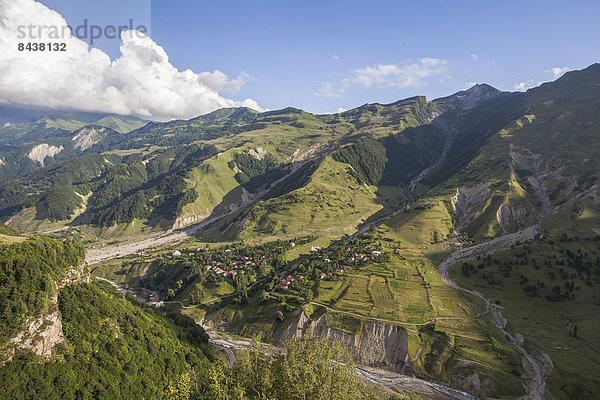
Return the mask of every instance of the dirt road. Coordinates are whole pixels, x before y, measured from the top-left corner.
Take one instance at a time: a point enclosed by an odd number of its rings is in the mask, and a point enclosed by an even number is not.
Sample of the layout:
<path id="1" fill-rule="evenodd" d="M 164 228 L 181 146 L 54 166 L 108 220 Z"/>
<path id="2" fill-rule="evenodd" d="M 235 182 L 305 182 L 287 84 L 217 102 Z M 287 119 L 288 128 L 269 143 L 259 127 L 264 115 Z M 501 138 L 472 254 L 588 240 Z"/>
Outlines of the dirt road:
<path id="1" fill-rule="evenodd" d="M 445 284 L 454 288 L 474 295 L 484 301 L 488 310 L 492 313 L 492 321 L 509 339 L 521 353 L 526 361 L 529 367 L 530 382 L 528 386 L 528 394 L 527 398 L 531 400 L 543 400 L 545 395 L 546 385 L 544 371 L 544 365 L 524 349 L 521 342 L 518 338 L 522 336 L 517 332 L 511 332 L 506 329 L 506 320 L 503 316 L 499 308 L 488 298 L 479 292 L 461 287 L 450 277 L 449 272 L 450 267 L 459 261 L 475 257 L 478 255 L 487 255 L 508 249 L 515 243 L 525 241 L 534 238 L 540 225 L 539 223 L 512 234 L 504 235 L 490 241 L 466 248 L 457 250 L 438 266 L 439 271 Z"/>

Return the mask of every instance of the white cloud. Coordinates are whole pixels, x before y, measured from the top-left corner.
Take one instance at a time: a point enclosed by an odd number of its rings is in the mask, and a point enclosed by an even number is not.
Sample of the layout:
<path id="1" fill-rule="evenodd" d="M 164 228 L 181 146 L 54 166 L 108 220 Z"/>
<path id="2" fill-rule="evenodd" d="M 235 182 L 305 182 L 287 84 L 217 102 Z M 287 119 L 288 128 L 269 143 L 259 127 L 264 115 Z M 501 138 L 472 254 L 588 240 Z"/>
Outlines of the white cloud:
<path id="1" fill-rule="evenodd" d="M 346 84 L 347 84 L 346 80 L 342 80 L 341 85 L 337 85 L 331 82 L 324 82 L 322 86 L 315 94 L 316 97 L 341 97 L 344 93 L 347 88 Z"/>
<path id="2" fill-rule="evenodd" d="M 340 59 L 340 57 L 339 56 L 334 54 L 333 56 L 332 54 L 332 59 L 336 61 L 339 61 Z"/>
<path id="3" fill-rule="evenodd" d="M 471 58 L 473 61 L 478 61 L 479 57 L 478 55 L 474 54 L 473 55 L 472 53 Z"/>
<path id="4" fill-rule="evenodd" d="M 18 39 L 18 26 L 38 25 L 55 26 L 61 29 L 67 24 L 60 14 L 33 0 L 0 0 L 0 103 L 44 107 L 54 109 L 67 109 L 129 114 L 158 119 L 189 118 L 225 107 L 245 106 L 260 110 L 260 106 L 252 99 L 237 101 L 221 96 L 219 92 L 237 92 L 250 77 L 244 72 L 233 80 L 221 71 L 195 73 L 191 70 L 179 71 L 170 62 L 164 49 L 147 36 L 137 31 L 122 32 L 121 56 L 112 62 L 105 53 L 70 35 L 59 40 L 66 43 L 66 52 L 40 51 L 17 51 L 18 42 L 27 42 L 27 38 Z M 36 42 L 56 41 L 49 36 L 49 30 L 45 30 Z"/>
<path id="5" fill-rule="evenodd" d="M 348 110 L 342 107 L 338 107 L 336 111 L 332 112 L 324 112 L 324 114 L 328 115 L 333 114 L 342 113 Z"/>
<path id="6" fill-rule="evenodd" d="M 468 82 L 466 82 L 467 89 L 468 88 L 470 88 L 478 84 L 476 83 L 478 82 L 470 81 Z"/>
<path id="7" fill-rule="evenodd" d="M 537 86 L 533 84 L 533 79 L 529 79 L 529 80 L 523 82 L 519 82 L 514 85 L 514 89 L 520 91 L 524 91 L 528 89 Z"/>
<path id="8" fill-rule="evenodd" d="M 446 69 L 447 61 L 442 59 L 434 58 L 421 58 L 416 63 L 400 66 L 393 64 L 381 64 L 353 70 L 344 78 L 336 82 L 324 82 L 321 87 L 314 95 L 318 97 L 340 97 L 344 94 L 346 90 L 354 86 L 360 86 L 367 89 L 372 87 L 383 88 L 389 88 L 391 87 L 400 89 L 421 86 L 426 84 L 426 78 L 441 73 Z"/>
<path id="9" fill-rule="evenodd" d="M 553 78 L 554 80 L 558 78 L 571 69 L 568 67 L 553 67 L 555 68 L 551 68 L 548 72 L 550 72 L 553 74 Z"/>

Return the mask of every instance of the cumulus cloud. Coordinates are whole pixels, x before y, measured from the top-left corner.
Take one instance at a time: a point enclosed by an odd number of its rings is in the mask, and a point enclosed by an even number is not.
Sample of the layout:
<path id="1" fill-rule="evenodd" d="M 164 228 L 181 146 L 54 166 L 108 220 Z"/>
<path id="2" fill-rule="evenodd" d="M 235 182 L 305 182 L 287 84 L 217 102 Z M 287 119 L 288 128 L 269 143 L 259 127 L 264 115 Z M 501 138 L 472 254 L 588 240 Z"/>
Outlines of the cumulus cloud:
<path id="1" fill-rule="evenodd" d="M 404 89 L 404 88 L 421 86 L 425 84 L 427 78 L 433 75 L 439 74 L 446 69 L 447 61 L 442 59 L 434 58 L 421 58 L 415 63 L 402 66 L 391 64 L 381 64 L 353 70 L 347 76 L 340 80 L 335 82 L 324 82 L 319 90 L 314 95 L 318 97 L 341 97 L 350 87 L 359 86 L 367 89 L 372 87 L 383 88 L 393 88 Z"/>
<path id="2" fill-rule="evenodd" d="M 225 107 L 247 106 L 258 110 L 262 110 L 255 100 L 249 99 L 238 101 L 223 97 L 220 92 L 237 93 L 250 76 L 243 73 L 233 80 L 220 70 L 196 73 L 190 70 L 180 71 L 171 64 L 166 51 L 149 37 L 138 31 L 126 31 L 121 34 L 120 56 L 112 62 L 107 54 L 68 34 L 59 40 L 66 43 L 66 51 L 18 51 L 17 44 L 28 40 L 18 38 L 19 27 L 31 25 L 58 27 L 59 31 L 68 24 L 60 14 L 33 0 L 0 0 L 0 103 L 27 106 L 136 115 L 156 119 L 189 118 Z M 49 30 L 44 30 L 36 42 L 55 42 Z"/>
<path id="3" fill-rule="evenodd" d="M 467 89 L 468 88 L 470 88 L 478 84 L 476 83 L 478 82 L 472 81 L 468 81 L 470 82 L 466 82 Z"/>
<path id="4" fill-rule="evenodd" d="M 471 54 L 471 59 L 474 61 L 478 61 L 479 57 L 479 56 L 475 54 Z"/>
<path id="5" fill-rule="evenodd" d="M 558 78 L 571 69 L 568 67 L 553 67 L 555 68 L 551 68 L 549 72 L 550 72 L 553 74 L 553 78 L 554 80 Z"/>
<path id="6" fill-rule="evenodd" d="M 348 110 L 342 107 L 338 107 L 336 111 L 330 112 L 332 111 L 325 112 L 322 114 L 328 115 L 342 113 Z"/>
<path id="7" fill-rule="evenodd" d="M 519 82 L 514 85 L 514 89 L 520 91 L 524 91 L 535 86 L 532 79 L 529 79 L 529 80 L 521 82 Z"/>

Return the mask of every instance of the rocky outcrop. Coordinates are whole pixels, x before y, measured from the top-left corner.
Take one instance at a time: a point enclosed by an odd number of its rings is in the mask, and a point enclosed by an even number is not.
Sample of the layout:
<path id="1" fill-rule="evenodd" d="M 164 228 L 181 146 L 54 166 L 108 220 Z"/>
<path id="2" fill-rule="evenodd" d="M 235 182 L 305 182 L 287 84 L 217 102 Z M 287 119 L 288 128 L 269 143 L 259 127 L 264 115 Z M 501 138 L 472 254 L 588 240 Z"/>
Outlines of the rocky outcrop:
<path id="1" fill-rule="evenodd" d="M 492 393 L 497 390 L 495 381 L 489 377 L 484 377 L 483 381 L 478 373 L 474 372 L 470 374 L 457 374 L 451 376 L 450 380 L 453 387 L 458 387 L 473 395 L 484 395 L 488 393 Z"/>
<path id="2" fill-rule="evenodd" d="M 292 154 L 291 159 L 292 162 L 298 162 L 308 160 L 313 158 L 317 156 L 323 152 L 327 147 L 327 145 L 323 143 L 318 143 L 311 146 L 304 148 L 299 148 Z"/>
<path id="3" fill-rule="evenodd" d="M 58 147 L 45 143 L 37 145 L 31 149 L 27 156 L 31 160 L 39 162 L 43 167 L 44 161 L 46 157 L 53 157 L 59 153 L 63 150 L 63 146 Z"/>
<path id="4" fill-rule="evenodd" d="M 499 91 L 496 89 L 486 84 L 476 84 L 467 90 L 455 94 L 449 97 L 457 103 L 457 106 L 461 108 L 463 113 L 474 108 L 483 102 L 488 100 L 498 95 Z"/>
<path id="5" fill-rule="evenodd" d="M 177 229 L 182 228 L 201 221 L 205 219 L 210 215 L 207 214 L 198 214 L 194 215 L 191 215 L 178 217 L 175 221 L 173 225 L 172 229 Z"/>
<path id="6" fill-rule="evenodd" d="M 47 358 L 51 356 L 56 346 L 65 343 L 65 340 L 62 329 L 62 322 L 57 307 L 57 299 L 55 296 L 51 301 L 51 307 L 55 310 L 35 319 L 31 320 L 23 331 L 9 341 L 12 346 L 5 350 L 8 354 L 3 355 L 4 362 L 10 361 L 17 349 L 23 349 L 31 351 L 39 356 Z"/>
<path id="7" fill-rule="evenodd" d="M 527 215 L 526 207 L 521 204 L 517 204 L 513 206 L 511 210 L 512 214 L 515 219 L 519 224 L 523 224 Z"/>
<path id="8" fill-rule="evenodd" d="M 32 318 L 25 324 L 25 328 L 16 336 L 8 340 L 8 343 L 0 349 L 0 366 L 13 359 L 16 350 L 28 350 L 43 358 L 47 358 L 51 357 L 57 346 L 64 345 L 66 342 L 62 329 L 62 322 L 60 314 L 58 310 L 58 296 L 56 293 L 49 301 L 48 311 L 42 315 L 36 318 Z M 55 283 L 57 291 L 67 286 L 78 283 L 89 282 L 90 280 L 89 268 L 85 266 L 68 268 Z"/>
<path id="9" fill-rule="evenodd" d="M 65 271 L 60 279 L 56 281 L 57 289 L 59 290 L 67 286 L 78 283 L 90 283 L 90 276 L 89 269 L 86 265 L 81 267 L 73 267 L 69 268 Z"/>
<path id="10" fill-rule="evenodd" d="M 356 363 L 363 365 L 382 368 L 396 372 L 405 373 L 410 373 L 410 358 L 408 354 L 408 339 L 406 329 L 376 321 L 364 321 L 361 326 L 360 331 L 354 334 L 330 327 L 328 323 L 328 313 L 315 320 L 310 320 L 302 311 L 297 320 L 289 325 L 273 339 L 276 345 L 282 345 L 288 338 L 300 338 L 307 335 L 317 338 L 322 338 L 339 341 L 344 346 L 349 348 Z"/>
<path id="11" fill-rule="evenodd" d="M 2 159 L 0 157 L 0 166 L 2 166 L 6 165 L 6 162 Z"/>
<path id="12" fill-rule="evenodd" d="M 451 199 L 453 207 L 458 219 L 457 228 L 458 229 L 466 225 L 466 224 L 479 216 L 479 212 L 475 212 L 474 210 L 479 204 L 488 199 L 491 193 L 490 186 L 490 182 L 485 182 L 472 187 L 465 187 L 457 188 L 457 192 Z"/>
<path id="13" fill-rule="evenodd" d="M 508 230 L 508 226 L 510 222 L 510 210 L 503 203 L 498 209 L 496 215 L 497 220 L 501 227 L 504 233 L 506 234 Z"/>
<path id="14" fill-rule="evenodd" d="M 108 129 L 109 128 L 101 127 L 88 126 L 80 129 L 72 139 L 74 142 L 74 147 L 82 151 L 83 151 L 91 147 L 95 144 L 99 142 L 105 134 Z"/>
<path id="15" fill-rule="evenodd" d="M 258 147 L 255 149 L 250 149 L 248 153 L 255 158 L 259 160 L 261 160 L 266 156 L 266 152 L 262 147 Z"/>

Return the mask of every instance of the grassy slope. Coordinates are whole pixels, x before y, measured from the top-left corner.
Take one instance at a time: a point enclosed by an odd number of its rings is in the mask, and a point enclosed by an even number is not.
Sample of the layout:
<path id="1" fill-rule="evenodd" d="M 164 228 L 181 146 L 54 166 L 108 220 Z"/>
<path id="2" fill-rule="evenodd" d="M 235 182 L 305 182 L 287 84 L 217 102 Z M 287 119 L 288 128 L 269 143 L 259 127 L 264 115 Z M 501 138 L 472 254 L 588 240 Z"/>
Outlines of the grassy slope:
<path id="1" fill-rule="evenodd" d="M 254 241 L 259 240 L 272 240 L 276 238 L 290 238 L 309 235 L 319 235 L 316 245 L 325 245 L 331 240 L 354 232 L 359 223 L 380 209 L 374 187 L 359 184 L 349 172 L 349 166 L 327 157 L 312 176 L 311 181 L 305 186 L 280 197 L 259 202 L 251 211 L 240 237 L 244 240 Z"/>
<path id="2" fill-rule="evenodd" d="M 526 340 L 549 354 L 556 368 L 549 380 L 550 389 L 562 398 L 591 395 L 600 389 L 600 381 L 595 373 L 600 363 L 600 334 L 600 299 L 597 288 L 600 281 L 595 271 L 592 275 L 592 287 L 588 286 L 584 281 L 576 277 L 574 281 L 577 287 L 574 300 L 550 301 L 542 297 L 529 297 L 520 283 L 521 275 L 527 276 L 530 283 L 540 281 L 549 289 L 558 284 L 564 292 L 563 282 L 559 277 L 556 281 L 548 276 L 551 271 L 559 274 L 559 266 L 548 267 L 543 262 L 550 256 L 557 255 L 559 259 L 565 256 L 557 250 L 566 248 L 577 254 L 577 249 L 598 254 L 598 242 L 591 240 L 596 234 L 592 229 L 600 226 L 600 211 L 597 204 L 590 200 L 581 205 L 566 209 L 550 217 L 543 226 L 544 240 L 537 240 L 527 244 L 531 251 L 527 265 L 515 265 L 509 278 L 503 276 L 499 265 L 486 266 L 480 273 L 465 277 L 456 266 L 452 272 L 454 278 L 465 286 L 481 291 L 504 306 L 504 315 L 515 329 L 523 334 Z M 493 257 L 501 261 L 515 262 L 515 253 L 523 251 L 524 246 L 517 246 L 516 249 L 503 252 Z M 490 284 L 480 275 L 491 272 L 501 282 L 496 284 Z M 571 238 L 580 238 L 571 242 L 560 242 L 559 237 L 565 232 Z M 569 334 L 573 327 L 568 324 L 578 324 L 578 339 Z M 536 269 L 531 265 L 534 259 L 541 268 Z M 596 262 L 595 255 L 591 255 L 592 261 Z M 569 274 L 574 271 L 566 267 Z"/>
<path id="3" fill-rule="evenodd" d="M 436 318 L 436 329 L 447 334 L 456 352 L 450 356 L 453 361 L 437 372 L 448 379 L 453 375 L 460 374 L 466 376 L 475 371 L 482 376 L 494 376 L 502 387 L 497 394 L 504 396 L 512 396 L 522 392 L 521 385 L 513 373 L 513 369 L 520 370 L 520 358 L 515 349 L 494 326 L 487 315 L 483 315 L 479 318 L 474 318 L 481 310 L 481 305 L 477 299 L 464 297 L 461 293 L 444 285 L 435 265 L 443 259 L 447 253 L 447 243 L 435 242 L 434 235 L 443 240 L 453 232 L 452 219 L 448 197 L 441 196 L 427 198 L 419 201 L 408 211 L 387 221 L 379 228 L 379 232 L 395 240 L 400 242 L 399 254 L 400 260 L 390 262 L 385 268 L 383 274 L 393 273 L 393 278 L 387 277 L 386 282 L 394 295 L 394 304 L 398 304 L 399 309 L 393 319 L 408 322 L 421 322 Z M 425 355 L 433 343 L 413 335 L 408 338 L 413 341 L 411 356 L 415 357 L 417 348 L 422 347 L 422 355 L 415 365 L 417 371 L 432 374 L 431 367 L 427 364 Z M 373 307 L 379 312 L 386 309 L 383 302 Z"/>
<path id="4" fill-rule="evenodd" d="M 584 71 L 567 75 L 556 82 L 544 85 L 530 93 L 524 108 L 524 116 L 494 135 L 469 165 L 441 186 L 449 192 L 454 188 L 485 182 L 492 183 L 493 196 L 480 210 L 482 215 L 464 230 L 474 238 L 480 240 L 502 233 L 496 220 L 495 211 L 500 203 L 509 206 L 522 205 L 526 211 L 525 220 L 518 224 L 511 214 L 510 232 L 534 224 L 539 218 L 541 204 L 527 179 L 533 171 L 519 171 L 520 167 L 510 159 L 509 149 L 511 144 L 527 149 L 541 158 L 540 172 L 555 172 L 554 176 L 546 180 L 546 192 L 550 197 L 551 209 L 578 195 L 597 181 L 600 166 L 597 155 L 600 150 L 598 110 L 600 99 L 595 87 L 599 84 L 598 68 L 596 64 Z M 451 274 L 465 286 L 481 291 L 491 298 L 500 301 L 510 324 L 523 334 L 530 346 L 538 346 L 551 356 L 555 367 L 549 379 L 549 389 L 560 398 L 586 397 L 598 392 L 600 384 L 594 372 L 600 363 L 598 343 L 600 339 L 597 334 L 599 307 L 596 285 L 600 282 L 596 274 L 591 288 L 582 281 L 575 279 L 578 289 L 575 300 L 552 302 L 543 298 L 527 296 L 519 282 L 521 274 L 528 276 L 530 282 L 538 280 L 552 286 L 564 283 L 550 280 L 548 268 L 544 266 L 537 272 L 529 262 L 525 266 L 517 266 L 510 277 L 504 278 L 497 265 L 483 272 L 494 272 L 501 283 L 491 285 L 478 273 L 466 278 L 456 266 Z M 598 246 L 589 240 L 600 226 L 600 215 L 596 197 L 552 215 L 545 221 L 542 232 L 547 240 L 552 239 L 556 242 L 562 233 L 581 239 L 576 246 L 596 252 Z M 535 257 L 541 260 L 557 251 L 545 241 L 534 241 L 530 246 Z M 581 331 L 577 340 L 568 334 L 567 323 L 577 323 Z M 496 256 L 501 260 L 513 259 L 515 250 L 510 250 Z M 511 172 L 511 166 L 516 170 L 516 174 Z"/>
<path id="5" fill-rule="evenodd" d="M 202 165 L 194 169 L 187 179 L 189 186 L 194 188 L 198 194 L 198 200 L 185 206 L 182 214 L 178 219 L 183 220 L 187 218 L 192 219 L 197 219 L 209 216 L 218 205 L 222 203 L 235 203 L 240 199 L 241 189 L 236 189 L 239 185 L 234 177 L 235 173 L 227 164 L 232 159 L 231 152 L 226 152 L 208 160 Z"/>

